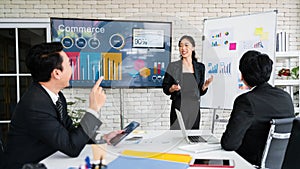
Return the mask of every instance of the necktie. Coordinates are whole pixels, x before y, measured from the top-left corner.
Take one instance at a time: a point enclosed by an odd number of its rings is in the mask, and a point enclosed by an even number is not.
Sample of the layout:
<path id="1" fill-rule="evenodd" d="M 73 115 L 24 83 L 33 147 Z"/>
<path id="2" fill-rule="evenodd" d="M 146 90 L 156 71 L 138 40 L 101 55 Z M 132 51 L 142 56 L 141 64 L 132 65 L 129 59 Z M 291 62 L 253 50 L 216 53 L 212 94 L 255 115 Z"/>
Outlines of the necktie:
<path id="1" fill-rule="evenodd" d="M 58 99 L 56 103 L 56 105 L 59 115 L 59 119 L 60 117 L 61 122 L 63 122 L 63 105 L 61 100 L 58 96 Z"/>

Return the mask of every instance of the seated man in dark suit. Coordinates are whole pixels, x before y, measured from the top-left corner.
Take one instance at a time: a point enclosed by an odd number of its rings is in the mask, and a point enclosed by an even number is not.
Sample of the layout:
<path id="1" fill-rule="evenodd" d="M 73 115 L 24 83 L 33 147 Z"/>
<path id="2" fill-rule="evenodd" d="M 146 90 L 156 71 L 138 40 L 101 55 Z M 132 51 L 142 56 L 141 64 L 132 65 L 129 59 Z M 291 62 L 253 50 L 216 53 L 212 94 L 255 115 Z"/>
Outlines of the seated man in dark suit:
<path id="1" fill-rule="evenodd" d="M 102 78 L 99 79 L 93 87 L 89 96 L 89 107 L 86 112 L 77 128 L 72 125 L 72 121 L 67 112 L 67 105 L 66 100 L 61 90 L 68 86 L 72 74 L 72 70 L 68 56 L 63 50 L 61 43 L 57 42 L 45 43 L 37 45 L 30 49 L 29 53 L 26 58 L 26 65 L 30 71 L 32 76 L 33 82 L 29 89 L 25 92 L 21 99 L 18 103 L 12 117 L 8 135 L 7 148 L 5 152 L 5 156 L 6 168 L 11 169 L 20 169 L 25 163 L 37 163 L 55 152 L 60 151 L 71 157 L 77 157 L 81 151 L 89 140 L 94 138 L 97 130 L 102 123 L 99 119 L 99 110 L 105 104 L 106 96 L 100 85 Z M 108 134 L 104 137 L 109 142 L 110 139 L 122 131 L 116 131 Z"/>
<path id="2" fill-rule="evenodd" d="M 268 56 L 257 51 L 249 51 L 244 54 L 240 60 L 239 69 L 241 73 L 242 81 L 251 89 L 246 93 L 242 94 L 235 99 L 230 118 L 225 131 L 222 136 L 221 143 L 222 148 L 229 151 L 235 151 L 249 162 L 254 165 L 260 166 L 262 155 L 265 145 L 270 127 L 270 121 L 274 118 L 281 118 L 294 117 L 294 109 L 292 100 L 289 94 L 281 89 L 271 86 L 268 81 L 272 72 L 272 61 Z"/>

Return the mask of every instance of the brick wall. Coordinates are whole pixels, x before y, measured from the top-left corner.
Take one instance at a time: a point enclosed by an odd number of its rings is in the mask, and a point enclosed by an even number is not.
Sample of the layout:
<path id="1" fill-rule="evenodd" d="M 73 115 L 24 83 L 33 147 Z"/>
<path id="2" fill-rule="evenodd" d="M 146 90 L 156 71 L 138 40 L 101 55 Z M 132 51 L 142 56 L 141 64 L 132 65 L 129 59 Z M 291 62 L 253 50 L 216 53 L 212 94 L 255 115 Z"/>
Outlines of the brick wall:
<path id="1" fill-rule="evenodd" d="M 200 59 L 202 49 L 202 45 L 200 40 L 203 28 L 203 20 L 208 18 L 225 17 L 249 14 L 266 11 L 278 10 L 277 27 L 278 32 L 284 31 L 289 33 L 289 50 L 300 50 L 300 0 L 271 0 L 267 1 L 259 0 L 245 0 L 241 1 L 235 0 L 137 0 L 72 0 L 0 0 L 0 18 L 46 18 L 53 17 L 76 18 L 99 19 L 118 19 L 168 21 L 173 21 L 173 36 L 172 61 L 179 59 L 177 44 L 178 38 L 184 34 L 191 34 L 196 40 L 196 51 Z M 107 97 L 107 101 L 101 112 L 101 117 L 104 122 L 103 129 L 111 130 L 120 128 L 121 119 L 119 119 L 121 114 L 124 118 L 123 124 L 127 124 L 131 120 L 141 121 L 141 129 L 169 129 L 169 116 L 170 102 L 169 97 L 164 95 L 161 89 L 106 89 Z M 85 98 L 88 100 L 89 89 L 82 89 L 74 88 L 63 90 L 69 100 L 72 100 L 74 96 Z M 209 110 L 203 110 L 202 125 L 203 129 L 211 130 L 211 120 L 212 112 Z M 225 126 L 223 123 L 217 123 L 215 130 L 216 133 L 221 133 Z M 228 111 L 221 110 L 218 114 L 228 119 Z M 86 108 L 87 102 L 86 105 L 80 105 Z"/>

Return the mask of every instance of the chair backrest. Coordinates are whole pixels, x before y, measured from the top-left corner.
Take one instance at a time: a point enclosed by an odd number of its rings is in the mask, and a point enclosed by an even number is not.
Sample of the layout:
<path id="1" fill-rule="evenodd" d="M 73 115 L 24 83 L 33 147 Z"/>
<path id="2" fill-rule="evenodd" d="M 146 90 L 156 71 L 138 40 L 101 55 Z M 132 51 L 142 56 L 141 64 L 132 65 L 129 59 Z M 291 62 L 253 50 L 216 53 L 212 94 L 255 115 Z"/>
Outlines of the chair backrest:
<path id="1" fill-rule="evenodd" d="M 282 165 L 282 169 L 298 169 L 299 167 L 299 162 L 300 146 L 300 118 L 295 118 L 294 122 L 293 120 L 293 125 L 290 138 L 288 144 L 285 155 L 284 160 Z"/>
<path id="2" fill-rule="evenodd" d="M 264 151 L 262 156 L 261 167 L 261 168 L 280 169 L 282 165 L 283 160 L 286 149 L 290 135 L 294 118 L 285 118 L 281 119 L 272 119 L 271 121 L 271 125 Z"/>
<path id="3" fill-rule="evenodd" d="M 2 141 L 2 136 L 1 127 L 0 130 L 0 167 L 1 169 L 3 164 L 4 158 L 4 143 Z"/>
<path id="4" fill-rule="evenodd" d="M 4 150 L 3 144 L 1 136 L 0 137 L 0 152 L 3 152 Z"/>

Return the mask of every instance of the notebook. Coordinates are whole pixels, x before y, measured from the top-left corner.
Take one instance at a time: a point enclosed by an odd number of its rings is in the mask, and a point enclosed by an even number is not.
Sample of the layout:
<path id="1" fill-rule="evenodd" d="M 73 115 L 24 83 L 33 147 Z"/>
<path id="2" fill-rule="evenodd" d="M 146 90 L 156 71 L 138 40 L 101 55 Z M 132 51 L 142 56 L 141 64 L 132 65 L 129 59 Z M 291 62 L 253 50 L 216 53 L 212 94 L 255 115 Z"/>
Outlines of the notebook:
<path id="1" fill-rule="evenodd" d="M 203 137 L 199 135 L 191 135 L 187 134 L 187 133 L 182 116 L 181 112 L 179 110 L 175 109 L 176 113 L 180 128 L 184 137 L 187 142 L 187 143 L 191 144 L 208 142 L 211 143 L 219 143 L 219 140 L 214 137 L 215 136 L 209 135 L 205 136 L 205 138 L 203 135 Z"/>
<path id="2" fill-rule="evenodd" d="M 175 153 L 157 152 L 140 151 L 130 150 L 125 150 L 121 152 L 123 155 L 132 156 L 147 158 L 162 160 L 164 160 L 176 162 L 189 163 L 193 157 L 188 154 L 179 154 Z"/>

